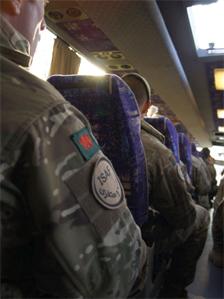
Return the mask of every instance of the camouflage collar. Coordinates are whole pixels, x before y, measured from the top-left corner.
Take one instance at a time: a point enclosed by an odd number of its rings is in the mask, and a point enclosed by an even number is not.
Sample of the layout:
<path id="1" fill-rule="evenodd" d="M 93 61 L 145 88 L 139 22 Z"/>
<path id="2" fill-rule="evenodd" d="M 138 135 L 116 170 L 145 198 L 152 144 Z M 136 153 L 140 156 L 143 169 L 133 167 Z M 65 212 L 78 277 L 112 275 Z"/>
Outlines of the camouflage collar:
<path id="1" fill-rule="evenodd" d="M 152 135 L 158 139 L 163 143 L 165 142 L 165 138 L 163 134 L 162 134 L 152 126 L 150 124 L 143 120 L 141 120 L 141 129 L 145 131 L 151 135 Z"/>
<path id="2" fill-rule="evenodd" d="M 29 66 L 31 59 L 30 54 L 29 56 L 30 49 L 29 42 L 17 31 L 15 29 L 4 17 L 0 15 L 0 50 L 1 54 L 10 60 L 22 66 L 27 67 Z"/>

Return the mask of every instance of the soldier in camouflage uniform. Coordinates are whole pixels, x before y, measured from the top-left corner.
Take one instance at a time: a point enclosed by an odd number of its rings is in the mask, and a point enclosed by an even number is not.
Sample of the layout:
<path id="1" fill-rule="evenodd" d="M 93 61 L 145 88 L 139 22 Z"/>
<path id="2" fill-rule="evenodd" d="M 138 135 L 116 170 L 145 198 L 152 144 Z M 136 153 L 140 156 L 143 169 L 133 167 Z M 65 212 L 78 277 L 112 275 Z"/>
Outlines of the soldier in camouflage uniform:
<path id="1" fill-rule="evenodd" d="M 221 267 L 224 268 L 224 177 L 223 177 L 220 182 L 218 189 L 218 190 L 214 203 L 214 210 L 212 228 L 213 244 L 213 248 L 210 254 L 210 259 L 217 267 Z"/>
<path id="2" fill-rule="evenodd" d="M 10 1 L 1 1 L 0 25 L 1 105 L 0 189 L 1 194 L 1 294 L 3 298 L 40 297 L 69 298 L 124 298 L 139 288 L 145 279 L 146 256 L 146 246 L 126 204 L 123 189 L 110 162 L 101 151 L 97 142 L 93 136 L 88 122 L 82 114 L 72 106 L 49 84 L 32 75 L 23 68 L 29 66 L 30 52 L 34 53 L 36 40 L 38 40 L 39 31 L 44 28 L 44 1 L 38 0 Z"/>
<path id="3" fill-rule="evenodd" d="M 169 227 L 171 231 L 170 235 L 167 239 L 159 241 L 156 248 L 156 254 L 173 249 L 171 266 L 167 274 L 164 287 L 161 292 L 160 296 L 168 298 L 181 298 L 187 295 L 185 287 L 193 281 L 197 261 L 203 249 L 206 238 L 209 221 L 209 214 L 205 209 L 199 206 L 195 205 L 187 189 L 184 177 L 180 167 L 176 162 L 172 152 L 163 145 L 163 136 L 155 129 L 143 120 L 141 134 L 146 156 L 149 176 L 150 194 L 150 201 L 154 209 L 159 211 L 165 222 L 164 231 Z M 147 112 L 150 104 L 150 88 L 144 78 L 136 74 L 126 74 L 123 78 L 135 94 L 142 116 Z"/>
<path id="4" fill-rule="evenodd" d="M 206 171 L 206 166 L 203 160 L 199 157 L 192 155 L 192 183 L 195 188 L 195 190 L 193 194 L 194 195 L 194 199 L 197 203 L 202 205 L 203 207 L 203 203 L 209 202 L 208 201 L 208 196 L 210 189 L 211 183 Z M 206 204 L 205 208 L 208 208 Z M 203 197 L 204 199 L 203 201 L 202 199 Z M 206 200 L 207 197 L 207 202 Z M 199 201 L 200 198 L 201 200 Z"/>
<path id="5" fill-rule="evenodd" d="M 180 160 L 180 167 L 182 172 L 184 176 L 185 182 L 187 187 L 187 191 L 191 194 L 195 191 L 195 187 L 193 186 L 192 181 L 189 175 L 187 170 L 187 166 Z"/>
<path id="6" fill-rule="evenodd" d="M 207 167 L 208 171 L 208 172 L 210 175 L 211 184 L 210 189 L 209 195 L 210 207 L 212 207 L 212 202 L 211 202 L 215 195 L 216 195 L 217 191 L 216 171 L 214 164 L 215 160 L 210 156 L 210 150 L 207 148 L 203 148 L 201 152 L 201 156 L 203 159 Z"/>

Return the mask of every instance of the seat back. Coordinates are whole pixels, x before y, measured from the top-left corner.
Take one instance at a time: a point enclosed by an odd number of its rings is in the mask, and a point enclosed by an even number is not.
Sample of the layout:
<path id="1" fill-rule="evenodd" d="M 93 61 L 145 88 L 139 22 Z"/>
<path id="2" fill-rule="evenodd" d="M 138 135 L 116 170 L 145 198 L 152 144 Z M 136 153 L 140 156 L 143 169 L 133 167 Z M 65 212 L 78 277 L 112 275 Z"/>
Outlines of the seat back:
<path id="1" fill-rule="evenodd" d="M 198 151 L 197 151 L 195 143 L 191 143 L 191 147 L 192 155 L 196 157 L 197 158 L 201 157 L 200 156 Z"/>
<path id="2" fill-rule="evenodd" d="M 191 154 L 192 156 L 191 148 L 191 144 L 187 136 L 183 133 L 178 133 L 179 141 L 179 146 L 180 158 L 181 160 L 186 166 L 189 177 L 191 177 L 192 171 L 192 161 Z"/>
<path id="3" fill-rule="evenodd" d="M 108 75 L 101 77 L 73 75 L 67 76 L 51 76 L 48 80 L 68 101 L 82 112 L 86 116 L 90 123 L 94 134 L 100 145 L 102 150 L 108 157 L 111 161 L 121 181 L 125 191 L 128 206 L 136 222 L 140 226 L 148 220 L 148 208 L 149 204 L 148 195 L 148 188 L 146 166 L 144 151 L 140 135 L 140 117 L 139 112 L 135 98 L 131 90 L 122 79 L 115 75 Z"/>
<path id="4" fill-rule="evenodd" d="M 171 121 L 166 117 L 162 116 L 154 118 L 147 118 L 143 119 L 147 122 L 160 132 L 165 136 L 165 144 L 173 153 L 178 164 L 180 160 L 179 155 L 179 150 L 178 135 L 175 127 Z"/>

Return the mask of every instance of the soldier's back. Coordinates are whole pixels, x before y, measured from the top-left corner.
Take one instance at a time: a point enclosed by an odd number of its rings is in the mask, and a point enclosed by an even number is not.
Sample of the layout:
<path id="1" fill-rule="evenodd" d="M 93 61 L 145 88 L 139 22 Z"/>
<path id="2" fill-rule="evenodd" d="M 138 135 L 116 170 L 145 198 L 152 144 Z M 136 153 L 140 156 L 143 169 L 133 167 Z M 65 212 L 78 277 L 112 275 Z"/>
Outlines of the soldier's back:
<path id="1" fill-rule="evenodd" d="M 205 169 L 205 166 L 203 160 L 192 155 L 192 182 L 196 189 L 197 195 L 205 195 L 209 193 L 210 189 L 210 182 L 209 178 Z"/>
<path id="2" fill-rule="evenodd" d="M 2 136 L 2 145 L 3 147 L 14 134 L 19 134 L 18 131 L 26 131 L 30 124 L 42 114 L 44 110 L 49 109 L 55 105 L 60 104 L 65 101 L 55 89 L 45 82 L 34 76 L 24 69 L 18 66 L 4 57 L 0 56 L 1 70 L 1 76 L 0 80 L 1 86 L 1 107 L 2 111 L 1 120 L 1 131 L 6 131 Z"/>
<path id="3" fill-rule="evenodd" d="M 141 136 L 145 151 L 148 166 L 150 190 L 150 197 L 153 207 L 158 210 L 175 231 L 175 229 L 185 228 L 191 225 L 195 218 L 195 209 L 192 203 L 190 195 L 187 192 L 185 180 L 183 174 L 179 165 L 177 164 L 173 154 L 163 143 L 163 136 L 149 124 L 142 122 Z"/>

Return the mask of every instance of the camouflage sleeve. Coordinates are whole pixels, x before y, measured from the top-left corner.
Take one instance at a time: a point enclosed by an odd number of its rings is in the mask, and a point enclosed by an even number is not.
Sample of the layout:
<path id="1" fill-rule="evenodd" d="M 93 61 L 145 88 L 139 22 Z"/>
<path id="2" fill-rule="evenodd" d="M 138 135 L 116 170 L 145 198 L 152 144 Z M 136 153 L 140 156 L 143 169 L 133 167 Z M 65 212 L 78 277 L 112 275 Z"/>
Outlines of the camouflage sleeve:
<path id="1" fill-rule="evenodd" d="M 5 174 L 12 169 L 7 164 L 3 163 L 0 168 L 0 217 L 1 221 L 0 232 L 1 256 L 1 294 L 2 298 L 23 298 L 24 296 L 20 286 L 20 281 L 27 280 L 27 277 L 31 277 L 31 273 L 28 268 L 28 264 L 30 265 L 32 261 L 28 256 L 27 253 L 30 249 L 29 227 L 27 224 L 27 214 L 23 204 L 22 195 L 16 186 L 8 180 L 6 178 Z"/>
<path id="2" fill-rule="evenodd" d="M 137 281 L 140 284 L 145 275 L 144 271 L 146 262 L 146 246 L 142 240 L 140 231 L 133 219 L 127 207 L 122 187 L 110 162 L 100 150 L 98 144 L 93 136 L 86 120 L 75 108 L 66 103 L 52 108 L 35 121 L 29 129 L 28 135 L 24 137 L 17 165 L 12 164 L 13 171 L 15 171 L 13 184 L 18 187 L 23 199 L 20 210 L 28 212 L 22 221 L 27 223 L 21 230 L 31 230 L 34 243 L 32 263 L 32 269 L 36 276 L 36 283 L 40 289 L 56 297 L 115 298 L 126 298 Z M 6 206 L 9 208 L 18 205 L 19 198 L 13 188 L 9 187 L 5 189 Z M 15 217 L 15 221 L 20 222 L 23 217 Z M 17 239 L 21 237 L 17 234 Z"/>
<path id="3" fill-rule="evenodd" d="M 209 193 L 210 189 L 210 180 L 207 174 L 204 163 L 201 159 L 196 157 L 192 156 L 192 182 L 196 189 L 196 193 L 199 195 L 206 195 Z"/>
<path id="4" fill-rule="evenodd" d="M 196 216 L 196 213 L 193 202 L 190 195 L 187 191 L 185 180 L 180 167 L 176 162 L 171 152 L 158 140 L 153 137 L 148 138 L 148 134 L 143 134 L 142 138 L 146 154 L 149 173 L 149 181 L 151 189 L 150 198 L 154 208 L 157 209 L 170 225 L 175 229 L 182 229 L 190 227 L 194 221 Z"/>
<path id="5" fill-rule="evenodd" d="M 200 177 L 199 166 L 199 162 L 196 157 L 192 156 L 192 181 L 193 185 L 195 188 L 195 192 L 197 195 L 201 195 L 200 182 Z M 204 194 L 205 193 L 201 194 L 204 195 Z"/>
<path id="6" fill-rule="evenodd" d="M 192 191 L 193 193 L 195 189 L 193 185 L 192 184 L 191 178 L 190 177 L 187 171 L 187 168 L 185 164 L 181 161 L 180 160 L 180 164 L 181 170 L 183 174 L 185 180 L 186 188 L 187 186 L 187 190 L 191 195 L 192 193 Z"/>
<path id="7" fill-rule="evenodd" d="M 216 210 L 214 212 L 212 227 L 212 233 L 214 244 L 214 246 L 213 244 L 215 250 L 222 253 L 223 255 L 224 237 L 224 198 L 222 198 L 222 199 L 217 206 Z"/>
<path id="8" fill-rule="evenodd" d="M 213 206 L 214 208 L 214 212 L 216 211 L 221 201 L 224 200 L 224 179 L 221 179 L 218 189 L 214 202 Z"/>
<path id="9" fill-rule="evenodd" d="M 204 171 L 206 174 L 207 180 L 209 181 L 210 187 L 211 188 L 212 179 L 211 174 L 209 170 L 209 167 L 208 166 L 202 158 L 199 158 L 201 162 L 202 168 L 203 166 Z"/>
<path id="10" fill-rule="evenodd" d="M 210 189 L 210 182 L 206 174 L 206 172 L 201 162 L 200 164 L 198 174 L 198 178 L 197 176 L 198 182 L 198 191 L 199 195 L 205 195 L 209 193 Z"/>

